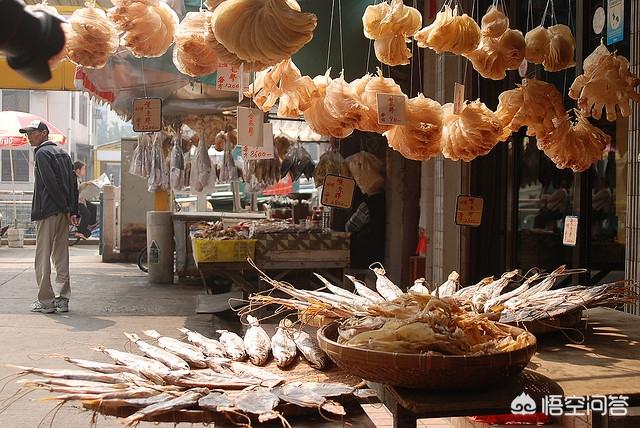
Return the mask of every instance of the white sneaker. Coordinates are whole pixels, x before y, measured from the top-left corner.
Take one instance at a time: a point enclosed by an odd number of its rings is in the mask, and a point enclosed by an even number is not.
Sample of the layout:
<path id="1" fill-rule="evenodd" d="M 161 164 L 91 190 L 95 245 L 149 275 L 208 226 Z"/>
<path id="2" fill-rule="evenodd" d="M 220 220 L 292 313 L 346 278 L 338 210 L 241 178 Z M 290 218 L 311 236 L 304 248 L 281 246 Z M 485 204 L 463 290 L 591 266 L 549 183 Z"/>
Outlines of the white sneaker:
<path id="1" fill-rule="evenodd" d="M 55 308 L 56 312 L 59 312 L 64 313 L 69 312 L 69 306 L 68 308 L 69 301 L 68 299 L 62 298 L 57 298 L 55 301 Z"/>
<path id="2" fill-rule="evenodd" d="M 30 307 L 31 312 L 52 313 L 56 312 L 56 307 L 51 307 L 43 305 L 40 301 L 36 301 L 32 303 L 31 308 Z"/>

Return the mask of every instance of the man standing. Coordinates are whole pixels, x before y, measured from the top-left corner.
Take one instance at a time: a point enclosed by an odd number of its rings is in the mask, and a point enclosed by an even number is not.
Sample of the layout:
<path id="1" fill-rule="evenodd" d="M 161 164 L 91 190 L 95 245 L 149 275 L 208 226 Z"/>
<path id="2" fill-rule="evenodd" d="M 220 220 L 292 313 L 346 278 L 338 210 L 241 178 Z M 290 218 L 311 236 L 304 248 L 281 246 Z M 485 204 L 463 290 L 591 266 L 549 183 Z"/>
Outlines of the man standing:
<path id="1" fill-rule="evenodd" d="M 68 312 L 68 305 L 70 294 L 69 261 L 68 239 L 69 233 L 69 223 L 76 225 L 79 223 L 78 215 L 78 192 L 76 178 L 70 156 L 53 142 L 48 140 L 49 130 L 46 124 L 38 119 L 30 123 L 26 128 L 20 129 L 21 133 L 26 134 L 30 144 L 34 148 L 35 168 L 35 184 L 32 205 L 31 220 L 36 222 L 36 243 L 35 266 L 36 280 L 39 287 L 38 299 L 31 305 L 31 311 L 44 313 L 61 312 Z M 51 283 L 51 259 L 56 266 L 56 282 L 62 286 L 57 297 Z"/>

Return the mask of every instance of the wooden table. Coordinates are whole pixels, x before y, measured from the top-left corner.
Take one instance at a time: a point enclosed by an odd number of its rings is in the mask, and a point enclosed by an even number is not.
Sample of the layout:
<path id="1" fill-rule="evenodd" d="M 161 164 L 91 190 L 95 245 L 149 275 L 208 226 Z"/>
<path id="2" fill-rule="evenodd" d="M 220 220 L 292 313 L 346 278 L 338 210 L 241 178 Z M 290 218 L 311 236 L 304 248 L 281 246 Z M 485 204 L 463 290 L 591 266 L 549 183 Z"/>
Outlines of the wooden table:
<path id="1" fill-rule="evenodd" d="M 381 401 L 387 406 L 394 416 L 394 428 L 415 427 L 417 419 L 424 418 L 504 414 L 511 414 L 511 401 L 524 391 L 535 399 L 540 410 L 543 395 L 562 395 L 567 396 L 620 395 L 629 396 L 629 406 L 640 406 L 640 317 L 605 308 L 595 308 L 584 312 L 589 325 L 584 332 L 584 344 L 574 344 L 561 334 L 544 337 L 538 341 L 538 351 L 522 374 L 507 383 L 477 391 L 431 392 L 394 387 L 372 383 L 371 387 L 376 390 Z M 594 418 L 594 427 L 607 424 Z"/>

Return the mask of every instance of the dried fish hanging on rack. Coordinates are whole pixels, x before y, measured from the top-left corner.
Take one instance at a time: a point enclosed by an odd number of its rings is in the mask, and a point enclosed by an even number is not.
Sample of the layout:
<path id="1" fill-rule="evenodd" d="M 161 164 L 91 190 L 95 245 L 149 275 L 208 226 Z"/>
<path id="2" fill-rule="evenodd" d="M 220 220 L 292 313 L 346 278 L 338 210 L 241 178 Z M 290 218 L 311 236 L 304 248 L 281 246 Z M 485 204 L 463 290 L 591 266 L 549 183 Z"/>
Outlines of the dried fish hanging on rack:
<path id="1" fill-rule="evenodd" d="M 167 163 L 169 159 L 165 159 L 163 148 L 164 133 L 159 132 L 154 134 L 150 152 L 150 168 L 148 180 L 148 191 L 151 192 L 170 189 L 170 171 Z"/>
<path id="2" fill-rule="evenodd" d="M 95 5 L 89 5 L 85 7 L 75 10 L 69 19 L 69 24 L 63 24 L 66 40 L 64 49 L 69 59 L 79 65 L 89 68 L 101 68 L 105 66 L 109 59 L 116 51 L 119 45 L 119 38 L 116 29 L 103 10 L 95 7 Z"/>
<path id="3" fill-rule="evenodd" d="M 222 134 L 220 138 L 223 140 L 223 160 L 220 173 L 220 183 L 227 183 L 239 180 L 238 166 L 236 164 L 233 154 L 236 144 L 229 136 L 230 132 L 236 133 L 235 129 L 225 133 L 221 131 Z"/>
<path id="4" fill-rule="evenodd" d="M 138 143 L 133 153 L 129 169 L 129 173 L 144 178 L 148 178 L 150 173 L 151 167 L 150 163 L 151 159 L 151 149 L 152 141 L 151 136 L 154 134 L 147 134 L 140 134 L 138 138 Z"/>
<path id="5" fill-rule="evenodd" d="M 186 170 L 185 165 L 185 161 L 181 143 L 182 135 L 179 130 L 173 139 L 170 156 L 170 189 L 174 192 L 182 191 L 187 183 L 185 179 Z"/>
<path id="6" fill-rule="evenodd" d="M 391 4 L 385 1 L 375 5 L 371 5 L 367 7 L 362 18 L 364 34 L 367 38 L 374 40 L 374 49 L 376 56 L 381 63 L 392 66 L 409 64 L 412 53 L 407 46 L 409 39 L 421 28 L 422 16 L 417 9 L 404 5 L 403 0 L 391 0 Z"/>
<path id="7" fill-rule="evenodd" d="M 217 180 L 215 164 L 213 164 L 209 155 L 207 145 L 205 144 L 204 131 L 203 129 L 200 133 L 200 141 L 198 144 L 195 155 L 192 160 L 190 174 L 190 188 L 192 192 L 199 193 L 205 191 L 214 191 L 216 182 Z"/>
<path id="8" fill-rule="evenodd" d="M 279 158 L 275 157 L 272 159 L 266 159 L 245 161 L 243 167 L 243 176 L 245 183 L 245 188 L 248 192 L 257 193 L 265 189 L 266 187 L 274 185 L 280 180 L 280 169 L 281 163 Z"/>
<path id="9" fill-rule="evenodd" d="M 306 149 L 304 149 L 300 143 L 293 145 L 289 148 L 280 168 L 280 177 L 283 178 L 290 172 L 292 181 L 297 181 L 303 174 L 308 178 L 312 178 L 315 169 L 315 165 L 310 155 Z"/>

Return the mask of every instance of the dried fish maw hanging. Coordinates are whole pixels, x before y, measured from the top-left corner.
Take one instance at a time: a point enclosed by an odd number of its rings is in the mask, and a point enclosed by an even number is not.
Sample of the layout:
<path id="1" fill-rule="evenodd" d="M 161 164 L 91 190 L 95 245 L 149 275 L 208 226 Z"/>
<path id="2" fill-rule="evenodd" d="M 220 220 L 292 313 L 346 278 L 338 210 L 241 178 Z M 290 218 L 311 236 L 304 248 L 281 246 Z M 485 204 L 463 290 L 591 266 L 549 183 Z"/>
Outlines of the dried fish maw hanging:
<path id="1" fill-rule="evenodd" d="M 363 113 L 362 118 L 356 126 L 359 130 L 372 132 L 383 133 L 392 127 L 388 125 L 382 125 L 378 123 L 377 94 L 385 94 L 404 95 L 400 86 L 391 78 L 385 78 L 379 68 L 377 77 L 365 77 L 364 80 L 357 80 L 351 83 L 351 85 L 355 92 L 359 96 L 362 103 L 366 108 Z M 360 86 L 366 79 L 366 84 L 362 90 Z"/>
<path id="2" fill-rule="evenodd" d="M 174 37 L 175 43 L 173 55 L 173 61 L 180 72 L 192 77 L 197 77 L 207 75 L 212 73 L 217 70 L 218 59 L 217 55 L 211 44 L 211 40 L 215 38 L 210 25 L 211 12 L 188 12 L 183 20 L 181 21 Z"/>
<path id="3" fill-rule="evenodd" d="M 415 34 L 414 38 L 418 43 L 418 47 L 430 48 L 438 53 L 449 52 L 460 55 L 469 54 L 479 45 L 481 33 L 480 28 L 474 20 L 466 14 L 459 16 L 457 5 L 453 10 L 446 4 L 443 9 L 436 16 L 435 21 Z"/>
<path id="4" fill-rule="evenodd" d="M 326 92 L 324 100 L 325 106 L 332 116 L 339 118 L 345 126 L 354 128 L 361 122 L 368 109 L 362 102 L 351 85 L 345 81 L 342 73 L 339 78 L 332 80 L 326 88 Z"/>
<path id="5" fill-rule="evenodd" d="M 327 70 L 326 75 L 316 76 L 313 81 L 317 91 L 312 97 L 310 107 L 303 112 L 305 120 L 312 130 L 318 134 L 338 138 L 345 138 L 353 132 L 353 126 L 351 126 L 340 117 L 334 115 L 325 105 L 326 90 L 332 80 L 329 75 L 331 70 Z"/>
<path id="6" fill-rule="evenodd" d="M 541 26 L 539 26 L 529 31 L 525 34 L 526 50 L 525 58 L 529 62 L 539 64 L 543 63 L 549 52 L 549 48 L 551 36 L 548 30 Z"/>
<path id="7" fill-rule="evenodd" d="M 509 27 L 509 18 L 505 15 L 500 6 L 492 5 L 488 9 L 486 14 L 482 17 L 481 24 L 481 35 L 487 37 L 496 38 L 501 36 Z"/>
<path id="8" fill-rule="evenodd" d="M 548 28 L 550 35 L 550 41 L 548 54 L 543 62 L 544 70 L 551 72 L 560 71 L 575 66 L 575 62 L 574 58 L 575 52 L 575 39 L 569 27 L 565 25 L 555 25 Z"/>
<path id="9" fill-rule="evenodd" d="M 119 43 L 118 35 L 114 26 L 109 20 L 103 10 L 93 7 L 85 7 L 74 11 L 69 20 L 69 24 L 62 24 L 65 31 L 66 41 L 65 45 L 66 53 L 70 60 L 79 65 L 89 68 L 101 68 L 105 66 L 109 59 L 117 50 Z"/>

